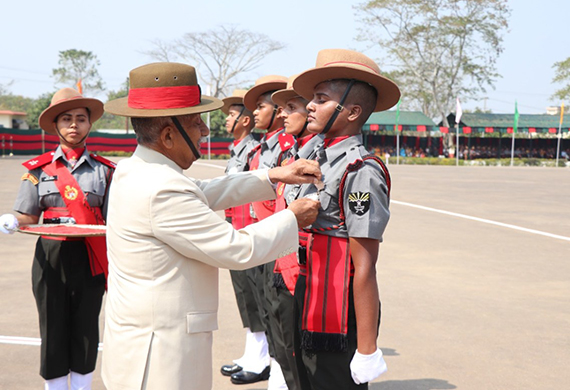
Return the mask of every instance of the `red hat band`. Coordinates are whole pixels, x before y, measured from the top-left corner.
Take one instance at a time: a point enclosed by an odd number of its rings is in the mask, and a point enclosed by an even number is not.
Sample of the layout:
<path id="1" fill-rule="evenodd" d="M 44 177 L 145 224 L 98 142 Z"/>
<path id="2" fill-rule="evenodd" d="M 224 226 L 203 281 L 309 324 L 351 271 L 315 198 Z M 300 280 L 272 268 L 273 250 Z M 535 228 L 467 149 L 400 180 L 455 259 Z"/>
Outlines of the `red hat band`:
<path id="1" fill-rule="evenodd" d="M 130 88 L 128 96 L 128 107 L 136 109 L 145 109 L 149 110 L 158 109 L 170 109 L 192 107 L 201 104 L 201 90 L 199 85 L 191 86 L 154 87 L 148 88 Z"/>

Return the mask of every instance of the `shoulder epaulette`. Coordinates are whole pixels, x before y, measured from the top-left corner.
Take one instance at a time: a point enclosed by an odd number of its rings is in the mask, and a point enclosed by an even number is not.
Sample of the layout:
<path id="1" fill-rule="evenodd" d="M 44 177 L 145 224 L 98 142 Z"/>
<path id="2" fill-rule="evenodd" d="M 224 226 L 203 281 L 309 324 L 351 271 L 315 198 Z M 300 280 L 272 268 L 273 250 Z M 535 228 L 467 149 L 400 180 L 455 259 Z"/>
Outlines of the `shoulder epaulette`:
<path id="1" fill-rule="evenodd" d="M 115 169 L 117 164 L 114 162 L 110 160 L 96 154 L 90 154 L 91 158 L 92 158 L 101 163 L 113 169 Z"/>
<path id="2" fill-rule="evenodd" d="M 279 135 L 279 139 L 278 140 L 282 151 L 286 151 L 293 147 L 296 141 L 293 135 L 285 133 L 283 133 Z"/>
<path id="3" fill-rule="evenodd" d="M 53 156 L 55 153 L 54 151 L 50 151 L 43 154 L 39 156 L 22 163 L 23 166 L 29 170 L 31 170 L 39 168 L 47 164 L 52 162 L 53 158 Z"/>

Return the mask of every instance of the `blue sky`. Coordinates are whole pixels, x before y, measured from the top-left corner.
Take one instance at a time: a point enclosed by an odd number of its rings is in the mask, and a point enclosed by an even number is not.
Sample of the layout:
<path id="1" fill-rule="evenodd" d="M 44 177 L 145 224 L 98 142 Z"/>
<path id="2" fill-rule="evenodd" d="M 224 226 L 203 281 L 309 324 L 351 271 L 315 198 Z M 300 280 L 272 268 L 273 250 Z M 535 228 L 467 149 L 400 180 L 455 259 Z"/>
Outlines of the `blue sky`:
<path id="1" fill-rule="evenodd" d="M 8 89 L 11 93 L 34 97 L 54 89 L 50 71 L 58 66 L 58 52 L 74 48 L 93 52 L 101 62 L 99 72 L 109 90 L 117 90 L 131 69 L 153 61 L 142 52 L 151 48 L 151 41 L 158 39 L 165 41 L 180 38 L 184 33 L 209 30 L 221 24 L 233 24 L 245 29 L 262 33 L 287 45 L 286 49 L 268 56 L 252 75 L 252 79 L 267 74 L 281 74 L 287 76 L 298 73 L 313 66 L 319 50 L 325 48 L 347 48 L 361 50 L 363 45 L 355 41 L 358 24 L 352 7 L 361 1 L 333 0 L 292 0 L 280 2 L 251 0 L 225 1 L 140 0 L 136 2 L 101 0 L 94 2 L 83 2 L 64 0 L 49 2 L 37 1 L 12 1 L 2 5 L 2 38 L 0 42 L 0 84 L 4 85 L 13 80 Z M 486 95 L 487 99 L 462 103 L 464 108 L 486 107 L 497 113 L 513 112 L 515 98 L 521 113 L 536 114 L 545 112 L 547 106 L 560 104 L 549 99 L 557 86 L 551 83 L 554 73 L 551 65 L 570 56 L 566 40 L 568 27 L 567 18 L 570 13 L 570 2 L 550 0 L 511 0 L 510 32 L 506 34 L 504 42 L 505 49 L 498 61 L 497 68 L 502 77 Z M 367 55 L 375 59 L 380 53 L 367 50 Z"/>

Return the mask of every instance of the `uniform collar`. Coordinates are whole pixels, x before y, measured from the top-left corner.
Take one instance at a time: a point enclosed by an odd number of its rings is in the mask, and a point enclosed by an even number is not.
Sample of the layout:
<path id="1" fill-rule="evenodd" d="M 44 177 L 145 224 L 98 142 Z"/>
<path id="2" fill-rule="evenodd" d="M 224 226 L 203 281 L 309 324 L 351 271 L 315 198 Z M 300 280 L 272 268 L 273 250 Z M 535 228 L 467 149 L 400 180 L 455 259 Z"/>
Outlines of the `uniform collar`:
<path id="1" fill-rule="evenodd" d="M 144 161 L 148 163 L 156 164 L 165 165 L 180 173 L 183 173 L 183 169 L 176 164 L 175 162 L 164 155 L 154 150 L 138 144 L 132 157 L 137 157 Z"/>
<path id="2" fill-rule="evenodd" d="M 85 149 L 83 153 L 78 160 L 73 169 L 74 170 L 78 167 L 85 161 L 93 168 L 95 167 L 95 164 L 89 153 L 87 149 L 87 147 L 85 147 Z M 61 158 L 68 163 L 69 163 L 62 149 L 61 145 L 59 145 L 54 153 L 52 160 L 52 162 L 56 161 L 57 159 Z"/>
<path id="3" fill-rule="evenodd" d="M 241 140 L 238 144 L 234 146 L 233 150 L 235 154 L 240 154 L 240 153 L 247 145 L 247 144 L 253 140 L 253 136 L 250 134 L 249 134 Z"/>
<path id="4" fill-rule="evenodd" d="M 324 149 L 326 156 L 326 160 L 329 164 L 333 164 L 337 159 L 345 154 L 351 148 L 362 144 L 362 134 L 356 134 L 358 135 L 351 136 L 329 147 Z"/>

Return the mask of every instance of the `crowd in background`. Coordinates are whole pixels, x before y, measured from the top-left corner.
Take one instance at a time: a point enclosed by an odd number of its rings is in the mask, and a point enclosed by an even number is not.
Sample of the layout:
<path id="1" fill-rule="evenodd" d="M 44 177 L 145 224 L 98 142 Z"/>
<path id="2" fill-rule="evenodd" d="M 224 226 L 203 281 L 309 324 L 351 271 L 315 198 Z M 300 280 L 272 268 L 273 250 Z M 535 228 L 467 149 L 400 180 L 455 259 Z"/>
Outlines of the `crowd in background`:
<path id="1" fill-rule="evenodd" d="M 467 160 L 482 159 L 507 158 L 511 158 L 511 148 L 507 147 L 501 148 L 500 153 L 497 147 L 487 146 L 460 146 L 459 151 L 459 158 Z M 514 149 L 514 158 L 521 158 L 556 159 L 556 147 L 548 147 L 534 148 L 523 147 Z M 400 157 L 414 157 L 418 158 L 431 157 L 440 157 L 439 150 L 427 148 L 404 146 L 400 148 Z M 396 148 L 389 146 L 373 146 L 368 150 L 383 158 L 387 156 L 393 157 L 396 156 Z M 569 160 L 570 162 L 570 149 L 560 150 L 559 158 Z M 444 148 L 442 156 L 447 158 L 455 156 L 447 149 Z"/>

